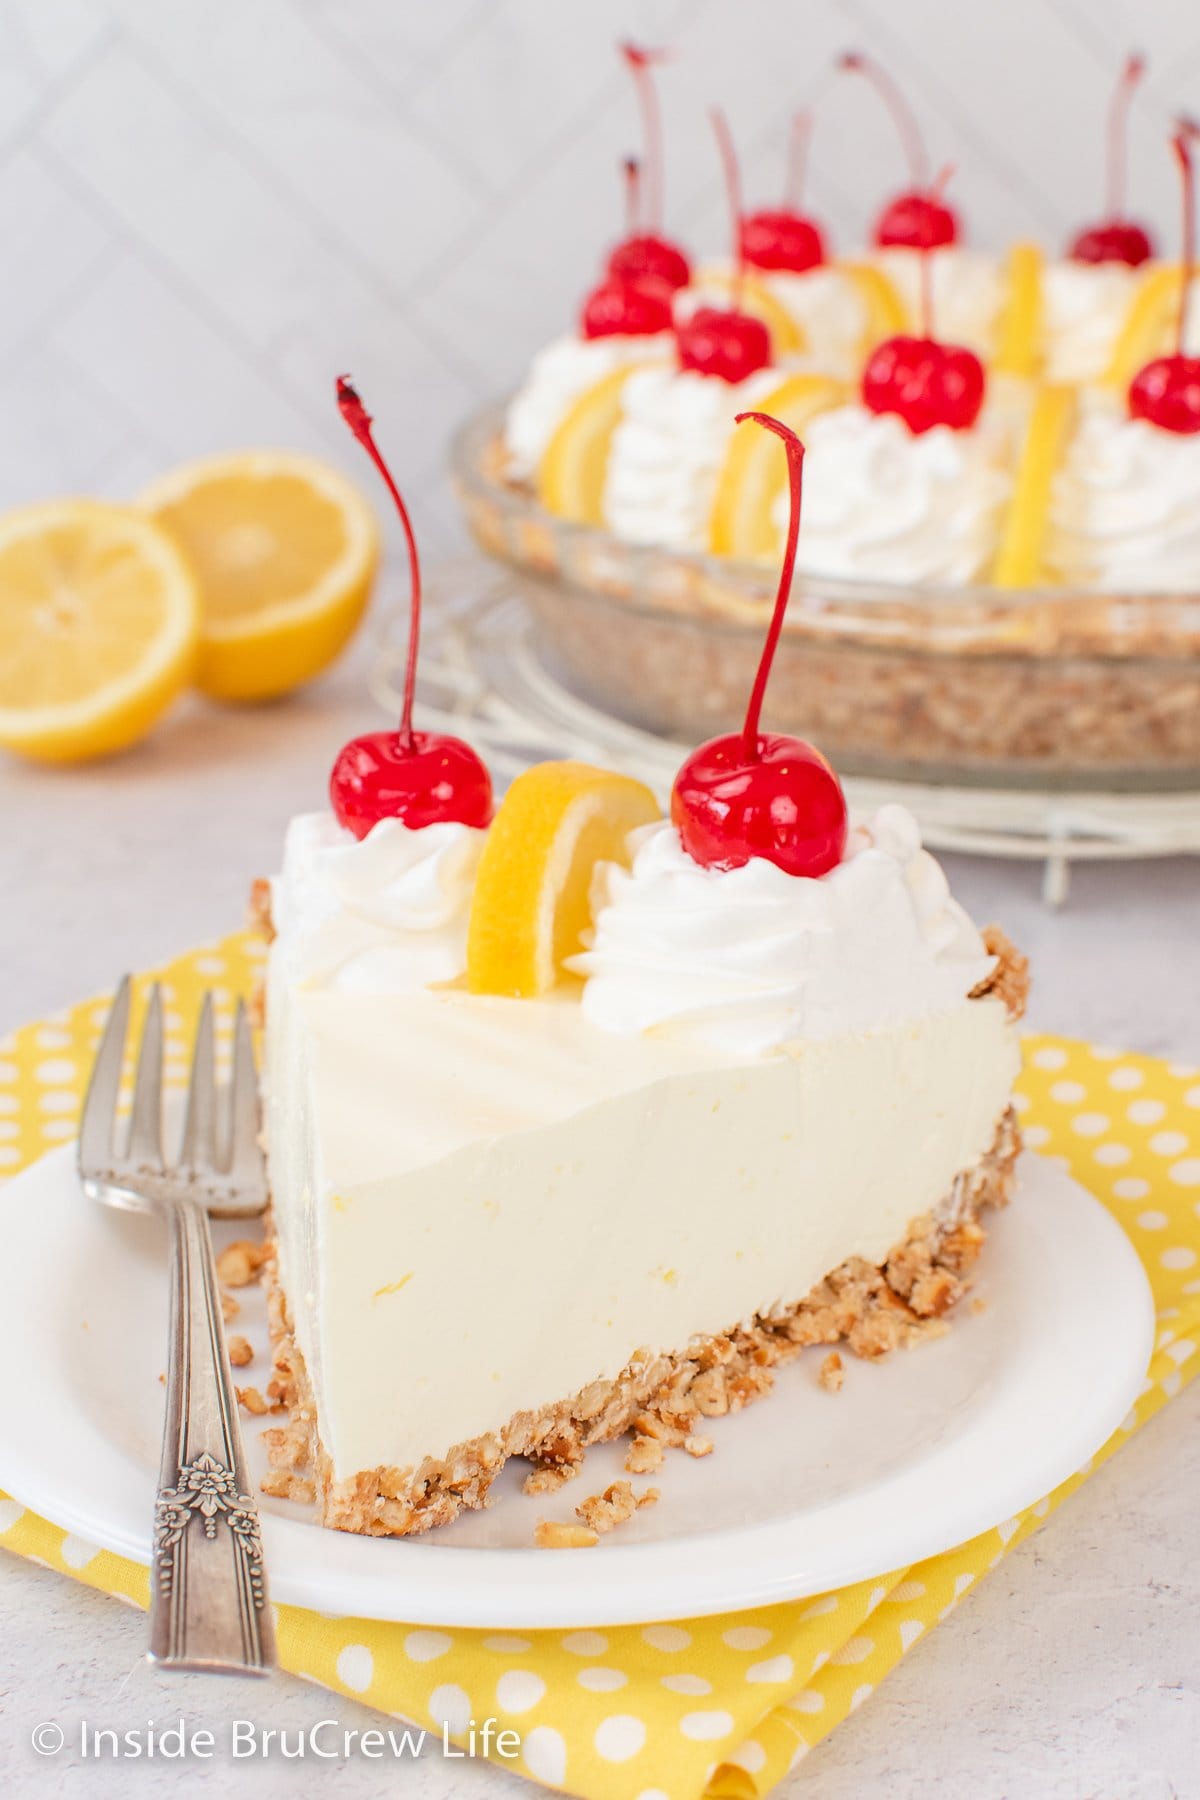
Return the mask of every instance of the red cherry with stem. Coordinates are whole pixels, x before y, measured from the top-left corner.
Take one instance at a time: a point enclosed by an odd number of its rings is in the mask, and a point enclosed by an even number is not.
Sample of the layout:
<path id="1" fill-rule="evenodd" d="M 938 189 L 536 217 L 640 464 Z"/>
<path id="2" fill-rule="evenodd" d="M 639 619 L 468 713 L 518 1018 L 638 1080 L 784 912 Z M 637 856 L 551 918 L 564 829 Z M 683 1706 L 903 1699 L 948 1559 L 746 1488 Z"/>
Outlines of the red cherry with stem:
<path id="1" fill-rule="evenodd" d="M 1133 94 L 1145 71 L 1145 61 L 1141 56 L 1133 55 L 1127 59 L 1113 93 L 1107 127 L 1107 182 L 1106 217 L 1098 223 L 1082 229 L 1072 241 L 1069 251 L 1071 259 L 1089 263 L 1118 263 L 1137 268 L 1154 254 L 1153 240 L 1141 225 L 1128 219 L 1125 214 L 1128 115 Z"/>
<path id="2" fill-rule="evenodd" d="M 413 730 L 412 719 L 420 631 L 421 585 L 417 546 L 406 506 L 372 435 L 372 420 L 350 380 L 345 376 L 337 378 L 337 402 L 343 418 L 375 464 L 397 509 L 405 536 L 410 566 L 410 629 L 400 730 L 382 731 L 360 736 L 341 748 L 330 776 L 330 799 L 339 822 L 360 840 L 382 819 L 399 819 L 412 830 L 449 821 L 482 828 L 490 822 L 493 808 L 491 781 L 487 769 L 473 749 L 461 739 L 446 734 Z"/>
<path id="3" fill-rule="evenodd" d="M 731 216 L 735 271 L 732 307 L 728 308 L 702 306 L 676 328 L 677 351 L 681 368 L 737 385 L 772 362 L 771 336 L 763 322 L 740 309 L 745 266 L 739 168 L 727 122 L 719 109 L 712 109 L 711 117 L 722 161 Z"/>
<path id="4" fill-rule="evenodd" d="M 879 248 L 898 247 L 927 250 L 957 243 L 962 236 L 958 217 L 931 188 L 929 158 L 917 119 L 893 77 L 873 59 L 855 51 L 841 55 L 838 67 L 864 75 L 881 96 L 896 125 L 909 163 L 912 188 L 896 196 L 879 216 L 874 229 L 874 242 Z"/>
<path id="5" fill-rule="evenodd" d="M 1176 327 L 1176 348 L 1173 354 L 1151 361 L 1132 379 L 1128 399 L 1130 415 L 1177 435 L 1190 435 L 1200 432 L 1200 356 L 1186 353 L 1191 292 L 1195 273 L 1196 244 L 1195 183 L 1191 144 L 1200 134 L 1200 127 L 1184 120 L 1171 141 L 1181 172 L 1183 225 L 1181 253 L 1181 295 Z"/>
<path id="6" fill-rule="evenodd" d="M 827 761 L 812 745 L 791 736 L 759 732 L 761 709 L 790 594 L 800 523 L 804 447 L 794 432 L 774 417 L 756 411 L 737 414 L 737 424 L 750 419 L 781 437 L 787 451 L 790 500 L 789 528 L 775 605 L 741 732 L 715 738 L 691 753 L 678 773 L 672 792 L 671 815 L 687 853 L 704 868 L 733 869 L 761 857 L 793 876 L 818 877 L 836 866 L 843 858 L 848 826 L 846 803 L 839 781 Z"/>
<path id="7" fill-rule="evenodd" d="M 692 275 L 686 252 L 662 235 L 663 189 L 663 143 L 661 117 L 653 68 L 668 57 L 666 52 L 624 42 L 618 48 L 633 78 L 642 120 L 647 196 L 648 229 L 632 231 L 612 252 L 607 262 L 607 274 L 624 279 L 652 278 L 665 282 L 672 290 L 686 286 Z"/>
<path id="8" fill-rule="evenodd" d="M 805 272 L 824 263 L 827 259 L 823 232 L 819 224 L 800 210 L 812 123 L 811 113 L 802 110 L 793 117 L 789 157 L 788 189 L 784 207 L 757 211 L 744 216 L 741 227 L 741 251 L 746 264 L 770 271 Z"/>
<path id="9" fill-rule="evenodd" d="M 636 336 L 656 334 L 670 329 L 673 322 L 673 286 L 655 277 L 624 277 L 609 275 L 586 296 L 579 321 L 583 336 L 588 339 L 614 335 Z M 626 158 L 623 163 L 626 185 L 627 229 L 631 235 L 636 232 L 640 207 L 640 166 L 636 158 Z"/>

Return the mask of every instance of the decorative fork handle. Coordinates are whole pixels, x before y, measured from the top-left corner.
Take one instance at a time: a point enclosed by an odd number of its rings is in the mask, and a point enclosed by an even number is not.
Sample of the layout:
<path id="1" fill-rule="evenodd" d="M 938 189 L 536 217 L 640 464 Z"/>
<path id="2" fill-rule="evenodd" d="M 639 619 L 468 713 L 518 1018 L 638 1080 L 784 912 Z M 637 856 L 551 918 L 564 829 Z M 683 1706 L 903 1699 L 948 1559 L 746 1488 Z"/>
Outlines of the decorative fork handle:
<path id="1" fill-rule="evenodd" d="M 169 1668 L 264 1674 L 275 1665 L 273 1618 L 268 1602 L 258 1511 L 247 1473 L 236 1402 L 224 1339 L 222 1305 L 206 1212 L 191 1200 L 165 1196 L 163 1206 L 170 1232 L 173 1273 L 166 1414 L 151 1566 L 150 1660 Z"/>

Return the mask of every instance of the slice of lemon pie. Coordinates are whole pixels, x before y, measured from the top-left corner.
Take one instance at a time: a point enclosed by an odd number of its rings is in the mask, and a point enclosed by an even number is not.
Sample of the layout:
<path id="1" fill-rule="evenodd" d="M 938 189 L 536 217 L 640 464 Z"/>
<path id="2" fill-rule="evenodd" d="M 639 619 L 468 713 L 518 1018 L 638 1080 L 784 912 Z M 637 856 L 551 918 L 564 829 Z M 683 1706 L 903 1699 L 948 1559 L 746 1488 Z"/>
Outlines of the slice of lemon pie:
<path id="1" fill-rule="evenodd" d="M 758 730 L 759 708 L 793 569 L 802 449 L 787 428 L 761 418 L 787 441 L 794 515 L 778 602 L 744 731 L 695 751 L 676 780 L 669 820 L 639 782 L 577 763 L 540 764 L 516 780 L 492 819 L 486 773 L 466 744 L 403 726 L 347 745 L 334 768 L 333 812 L 294 820 L 274 893 L 267 995 L 267 1114 L 277 1253 L 273 1265 L 278 1391 L 293 1408 L 276 1455 L 312 1466 L 324 1523 L 370 1535 L 416 1533 L 481 1504 L 507 1457 L 527 1457 L 540 1474 L 570 1473 L 589 1444 L 634 1429 L 640 1468 L 712 1417 L 767 1392 L 773 1365 L 809 1344 L 842 1342 L 870 1358 L 910 1339 L 952 1306 L 982 1239 L 979 1211 L 1009 1197 L 1017 1139 L 1010 1103 L 1025 965 L 1006 945 L 975 932 L 900 807 L 852 828 L 835 774 L 810 746 Z M 369 442 L 369 420 L 345 398 L 356 427 Z"/>

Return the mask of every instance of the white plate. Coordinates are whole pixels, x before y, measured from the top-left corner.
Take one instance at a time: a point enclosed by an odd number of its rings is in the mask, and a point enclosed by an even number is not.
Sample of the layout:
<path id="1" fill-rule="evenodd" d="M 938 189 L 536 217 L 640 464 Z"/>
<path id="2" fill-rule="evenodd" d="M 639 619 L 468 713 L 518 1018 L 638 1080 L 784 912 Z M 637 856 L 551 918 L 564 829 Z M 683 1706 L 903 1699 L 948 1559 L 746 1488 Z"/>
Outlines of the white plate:
<path id="1" fill-rule="evenodd" d="M 265 1545 L 273 1597 L 326 1612 L 443 1625 L 534 1628 L 645 1622 L 771 1604 L 886 1572 L 960 1543 L 1034 1502 L 1077 1469 L 1119 1424 L 1138 1393 L 1153 1344 L 1153 1305 L 1144 1273 L 1128 1241 L 1101 1205 L 1052 1166 L 1026 1155 L 1017 1203 L 993 1222 L 977 1285 L 987 1307 L 963 1310 L 949 1335 L 871 1366 L 847 1356 L 845 1387 L 835 1398 L 817 1386 L 818 1349 L 780 1371 L 775 1394 L 741 1414 L 711 1422 L 717 1451 L 701 1461 L 672 1453 L 655 1481 L 663 1497 L 594 1551 L 552 1554 L 530 1548 L 537 1517 L 571 1518 L 575 1502 L 621 1474 L 623 1446 L 594 1449 L 577 1480 L 557 1495 L 530 1499 L 520 1492 L 521 1463 L 508 1466 L 497 1505 L 423 1539 L 396 1542 L 323 1531 L 290 1503 L 263 1500 Z M 165 1238 L 158 1221 L 91 1207 L 79 1193 L 70 1146 L 44 1158 L 6 1186 L 0 1230 L 0 1487 L 73 1533 L 145 1564 L 158 1457 L 166 1319 Z M 261 1353 L 240 1379 L 266 1387 L 265 1328 L 260 1294 L 246 1289 L 238 1325 Z M 265 1469 L 254 1420 L 246 1420 L 252 1465 Z"/>

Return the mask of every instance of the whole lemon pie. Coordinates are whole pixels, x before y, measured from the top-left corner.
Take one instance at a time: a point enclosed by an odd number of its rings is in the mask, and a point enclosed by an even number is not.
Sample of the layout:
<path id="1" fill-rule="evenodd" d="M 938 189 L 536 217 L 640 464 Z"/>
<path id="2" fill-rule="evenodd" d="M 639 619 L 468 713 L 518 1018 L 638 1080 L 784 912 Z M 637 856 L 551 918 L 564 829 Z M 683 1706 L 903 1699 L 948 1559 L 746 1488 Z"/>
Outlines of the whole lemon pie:
<path id="1" fill-rule="evenodd" d="M 700 1423 L 768 1392 L 774 1364 L 817 1342 L 875 1357 L 924 1333 L 955 1304 L 982 1240 L 981 1211 L 1010 1197 L 1018 1138 L 1011 1108 L 1025 963 L 998 934 L 979 935 L 900 807 L 852 825 L 834 771 L 811 746 L 758 728 L 763 695 L 790 582 L 798 526 L 802 446 L 776 419 L 751 416 L 786 441 L 793 509 L 779 600 L 743 732 L 702 745 L 679 771 L 668 819 L 640 782 L 575 762 L 540 764 L 517 778 L 494 814 L 486 769 L 462 740 L 402 727 L 354 740 L 334 764 L 331 811 L 294 819 L 272 895 L 266 1019 L 267 1123 L 277 1252 L 271 1264 L 279 1392 L 293 1410 L 277 1454 L 311 1471 L 325 1524 L 382 1536 L 420 1532 L 481 1504 L 508 1457 L 528 1458 L 533 1483 L 551 1486 L 574 1473 L 588 1445 L 631 1431 L 630 1469 L 651 1469 L 668 1444 L 696 1448 Z M 374 456 L 369 419 L 347 383 L 342 411 Z"/>

